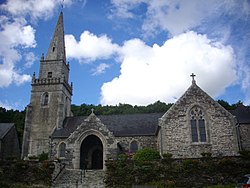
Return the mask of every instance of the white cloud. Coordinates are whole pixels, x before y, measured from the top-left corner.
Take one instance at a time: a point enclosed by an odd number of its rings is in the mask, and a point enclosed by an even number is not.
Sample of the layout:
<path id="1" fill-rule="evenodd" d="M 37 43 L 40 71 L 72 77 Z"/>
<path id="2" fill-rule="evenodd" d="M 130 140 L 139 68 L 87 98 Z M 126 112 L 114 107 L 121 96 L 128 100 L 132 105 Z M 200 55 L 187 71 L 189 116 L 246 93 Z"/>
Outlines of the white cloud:
<path id="1" fill-rule="evenodd" d="M 135 105 L 145 105 L 159 100 L 167 102 L 174 102 L 176 98 L 180 97 L 191 83 L 191 79 L 189 76 L 193 71 L 197 76 L 196 80 L 198 84 L 213 97 L 217 96 L 223 92 L 225 88 L 233 83 L 236 79 L 234 53 L 231 47 L 210 41 L 205 35 L 200 35 L 194 32 L 186 32 L 167 41 L 161 46 L 156 45 L 148 46 L 139 39 L 134 39 L 126 42 L 121 48 L 120 54 L 123 58 L 121 66 L 121 72 L 120 76 L 107 83 L 103 84 L 101 91 L 101 104 L 105 105 L 110 104 L 127 103 Z"/>
<path id="2" fill-rule="evenodd" d="M 14 109 L 12 105 L 11 105 L 6 101 L 2 102 L 4 101 L 0 101 L 0 107 L 2 107 L 6 109 L 7 110 Z"/>
<path id="3" fill-rule="evenodd" d="M 25 20 L 21 18 L 19 19 L 15 19 L 14 21 L 10 21 L 10 19 L 4 16 L 0 16 L 0 39 L 1 43 L 0 48 L 0 61 L 2 62 L 0 65 L 0 81 L 1 79 L 0 87 L 8 87 L 11 83 L 15 83 L 19 85 L 31 80 L 29 75 L 19 73 L 15 68 L 16 63 L 21 60 L 22 56 L 17 49 L 18 47 L 25 48 L 30 48 L 36 46 L 35 37 L 35 30 L 31 26 L 27 25 Z"/>
<path id="4" fill-rule="evenodd" d="M 106 69 L 110 68 L 110 65 L 109 65 L 105 63 L 101 63 L 101 64 L 96 67 L 96 68 L 91 71 L 93 71 L 92 75 L 98 75 L 103 74 L 106 70 Z"/>
<path id="5" fill-rule="evenodd" d="M 52 16 L 55 9 L 57 6 L 58 8 L 61 3 L 61 1 L 57 0 L 56 1 L 46 0 L 7 0 L 7 2 L 6 3 L 1 5 L 0 8 L 8 12 L 13 16 L 20 16 L 24 17 L 29 16 L 32 20 L 36 20 L 42 18 L 42 19 L 46 19 Z M 70 5 L 72 2 L 72 0 L 65 0 L 64 3 L 64 5 Z"/>
<path id="6" fill-rule="evenodd" d="M 60 1 L 42 0 L 8 0 L 0 5 L 0 11 L 7 14 L 0 16 L 0 42 L 1 40 L 0 49 L 0 81 L 1 79 L 0 87 L 7 87 L 11 84 L 14 83 L 18 85 L 30 81 L 31 79 L 30 75 L 24 74 L 16 68 L 18 63 L 24 58 L 26 62 L 24 65 L 25 68 L 29 68 L 33 63 L 36 59 L 35 55 L 30 52 L 26 53 L 22 53 L 22 49 L 34 48 L 36 45 L 35 34 L 35 30 L 32 26 L 28 24 L 28 20 L 35 21 L 38 19 L 46 19 L 52 16 L 55 8 L 57 6 L 61 3 Z M 72 0 L 65 0 L 64 4 L 69 6 L 72 2 Z"/>
<path id="7" fill-rule="evenodd" d="M 224 0 L 219 1 L 215 0 L 191 0 L 187 1 L 179 0 L 162 1 L 156 0 L 138 0 L 134 1 L 126 0 L 113 0 L 111 2 L 113 6 L 110 17 L 116 19 L 117 17 L 122 18 L 136 18 L 137 11 L 134 11 L 141 5 L 145 5 L 146 7 L 144 12 L 145 18 L 143 21 L 142 27 L 144 34 L 149 35 L 153 35 L 160 31 L 168 31 L 172 36 L 177 35 L 183 32 L 188 31 L 196 27 L 201 25 L 207 19 L 225 14 L 232 14 L 240 16 L 245 15 L 249 15 L 250 6 L 247 0 L 240 1 L 236 0 L 230 0 L 232 1 Z"/>
<path id="8" fill-rule="evenodd" d="M 97 36 L 93 34 L 88 31 L 84 31 L 81 35 L 80 37 L 80 41 L 78 42 L 73 35 L 66 35 L 65 37 L 66 49 L 67 57 L 76 59 L 83 63 L 84 62 L 94 61 L 98 59 L 107 59 L 115 53 L 118 49 L 118 45 L 112 43 L 112 40 L 105 35 L 99 36 Z"/>
<path id="9" fill-rule="evenodd" d="M 30 68 L 38 58 L 37 58 L 33 52 L 27 52 L 29 53 L 25 54 L 25 64 L 23 65 L 27 68 Z"/>
<path id="10" fill-rule="evenodd" d="M 112 15 L 111 13 L 110 18 L 114 18 L 116 16 L 124 18 L 133 18 L 136 16 L 129 10 L 136 8 L 140 3 L 147 2 L 147 0 L 132 0 L 134 1 L 126 0 L 112 0 L 111 2 L 113 5 L 114 6 L 112 10 L 111 8 Z"/>
<path id="11" fill-rule="evenodd" d="M 2 107 L 6 109 L 7 110 L 15 109 L 24 110 L 25 108 L 25 106 L 23 105 L 21 100 L 19 100 L 16 102 L 10 102 L 7 100 L 0 100 L 0 107 Z"/>

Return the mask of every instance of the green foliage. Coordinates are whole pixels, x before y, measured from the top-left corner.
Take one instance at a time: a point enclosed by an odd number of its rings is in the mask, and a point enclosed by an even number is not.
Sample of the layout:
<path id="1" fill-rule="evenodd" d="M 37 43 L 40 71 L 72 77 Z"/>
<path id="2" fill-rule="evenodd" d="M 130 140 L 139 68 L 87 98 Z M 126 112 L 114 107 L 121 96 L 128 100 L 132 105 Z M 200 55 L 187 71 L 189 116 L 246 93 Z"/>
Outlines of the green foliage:
<path id="1" fill-rule="evenodd" d="M 127 162 L 127 160 L 128 158 L 126 154 L 119 154 L 117 158 L 117 161 L 118 167 L 122 167 L 121 168 L 125 166 Z"/>
<path id="2" fill-rule="evenodd" d="M 250 160 L 250 150 L 243 150 L 239 151 L 240 156 L 244 159 Z"/>
<path id="3" fill-rule="evenodd" d="M 162 157 L 163 157 L 162 161 L 166 163 L 171 163 L 173 160 L 172 156 L 174 156 L 170 153 L 164 153 Z"/>
<path id="4" fill-rule="evenodd" d="M 127 160 L 123 165 L 123 167 L 119 167 L 119 161 L 109 161 L 106 163 L 107 167 L 107 174 L 105 178 L 105 182 L 107 187 L 113 188 L 120 187 L 132 187 L 132 185 L 149 185 L 156 186 L 160 188 L 175 187 L 212 187 L 217 188 L 222 187 L 229 188 L 233 186 L 242 175 L 242 174 L 246 174 L 249 170 L 249 165 L 246 165 L 246 161 L 244 161 L 239 158 L 233 158 L 225 157 L 220 159 L 216 158 L 212 158 L 211 160 L 195 159 L 172 159 L 172 163 L 165 163 L 161 160 L 153 161 L 149 161 L 141 163 L 137 163 L 132 160 Z"/>
<path id="5" fill-rule="evenodd" d="M 163 155 L 163 159 L 169 160 L 170 158 L 171 160 L 173 155 L 170 153 L 164 153 Z"/>
<path id="6" fill-rule="evenodd" d="M 187 170 L 198 169 L 200 168 L 200 161 L 196 159 L 186 159 L 182 161 L 182 165 L 186 171 Z"/>
<path id="7" fill-rule="evenodd" d="M 220 184 L 218 185 L 213 185 L 205 187 L 206 188 L 235 188 L 235 184 L 231 184 L 225 185 Z"/>
<path id="8" fill-rule="evenodd" d="M 243 104 L 243 102 L 239 100 L 237 103 L 231 105 L 227 102 L 223 100 L 218 100 L 217 102 L 227 110 L 232 110 L 236 109 L 236 107 Z"/>
<path id="9" fill-rule="evenodd" d="M 231 105 L 227 102 L 223 100 L 218 100 L 217 102 L 227 110 L 231 110 L 235 109 L 235 106 Z"/>
<path id="10" fill-rule="evenodd" d="M 159 160 L 161 158 L 159 152 L 157 150 L 150 148 L 147 148 L 137 151 L 133 157 L 133 161 L 134 160 L 138 162 L 143 162 L 148 161 Z"/>
<path id="11" fill-rule="evenodd" d="M 53 171 L 54 170 L 48 167 L 51 165 L 43 165 L 42 163 L 27 161 L 20 160 L 18 161 L 0 161 L 0 187 L 18 187 L 22 188 L 27 187 L 25 188 L 38 187 L 50 187 L 51 183 L 51 175 Z"/>
<path id="12" fill-rule="evenodd" d="M 206 159 L 211 159 L 212 157 L 212 153 L 208 152 L 203 152 L 202 151 L 201 156 Z"/>
<path id="13" fill-rule="evenodd" d="M 175 182 L 171 180 L 167 180 L 163 181 L 156 181 L 148 183 L 148 185 L 155 186 L 158 188 L 172 188 L 176 187 Z"/>
<path id="14" fill-rule="evenodd" d="M 43 161 L 48 160 L 48 153 L 44 153 L 44 152 L 38 156 L 39 161 Z"/>
<path id="15" fill-rule="evenodd" d="M 120 104 L 115 106 L 111 106 L 109 105 L 105 106 L 97 105 L 97 106 L 90 104 L 92 105 L 83 104 L 79 106 L 75 105 L 71 105 L 71 109 L 75 117 L 76 116 L 86 116 L 90 115 L 91 111 L 91 109 L 94 109 L 96 115 L 107 115 L 124 114 L 128 114 L 145 113 L 149 113 L 166 112 L 172 105 L 173 104 L 168 104 L 158 101 L 153 104 L 151 104 L 147 106 L 134 106 L 127 104 Z"/>
<path id="16" fill-rule="evenodd" d="M 15 123 L 16 128 L 19 141 L 19 143 L 23 143 L 22 142 L 23 132 L 24 128 L 25 116 L 25 110 L 21 111 L 15 110 L 6 110 L 5 108 L 1 107 L 0 108 L 0 123 Z M 20 150 L 21 148 L 21 144 L 20 145 Z"/>
<path id="17" fill-rule="evenodd" d="M 222 159 L 218 161 L 217 165 L 218 171 L 223 172 L 231 171 L 232 174 L 236 172 L 235 171 L 234 169 L 237 168 L 237 164 L 236 161 L 235 161 L 230 158 L 222 158 Z"/>
<path id="18" fill-rule="evenodd" d="M 28 162 L 26 161 L 24 161 L 20 160 L 22 161 L 17 161 L 15 165 L 15 167 L 16 167 L 18 171 L 23 170 L 25 170 L 29 168 Z"/>

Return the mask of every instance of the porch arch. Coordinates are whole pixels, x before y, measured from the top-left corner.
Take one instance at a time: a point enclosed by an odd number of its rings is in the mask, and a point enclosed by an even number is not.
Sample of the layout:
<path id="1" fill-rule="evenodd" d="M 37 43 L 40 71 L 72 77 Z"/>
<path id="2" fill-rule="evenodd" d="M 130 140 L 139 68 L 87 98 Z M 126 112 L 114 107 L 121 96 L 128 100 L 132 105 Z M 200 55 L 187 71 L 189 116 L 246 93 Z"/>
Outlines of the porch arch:
<path id="1" fill-rule="evenodd" d="M 97 136 L 94 135 L 90 135 L 86 137 L 82 142 L 80 150 L 80 169 L 103 169 L 103 145 L 101 141 Z"/>
<path id="2" fill-rule="evenodd" d="M 100 132 L 96 130 L 90 129 L 90 130 L 83 132 L 80 137 L 76 140 L 74 149 L 75 151 L 73 155 L 74 158 L 72 162 L 75 169 L 83 169 L 83 167 L 81 161 L 81 152 L 85 150 L 81 150 L 81 147 L 85 147 L 81 145 L 87 140 L 88 143 L 88 139 L 94 138 L 94 140 L 99 140 L 99 144 L 94 145 L 94 143 L 91 148 L 90 150 L 89 148 L 88 155 L 88 160 L 93 160 L 89 157 L 91 156 L 95 158 L 96 156 L 98 159 L 98 154 L 99 156 L 102 151 L 102 168 L 100 168 L 106 170 L 105 166 L 105 162 L 107 159 L 107 141 L 103 134 Z M 93 155 L 94 153 L 94 157 Z M 96 160 L 95 162 L 97 162 Z M 90 165 L 90 161 L 89 164 Z M 90 167 L 92 166 L 88 166 Z M 89 137 L 90 136 L 92 137 Z"/>

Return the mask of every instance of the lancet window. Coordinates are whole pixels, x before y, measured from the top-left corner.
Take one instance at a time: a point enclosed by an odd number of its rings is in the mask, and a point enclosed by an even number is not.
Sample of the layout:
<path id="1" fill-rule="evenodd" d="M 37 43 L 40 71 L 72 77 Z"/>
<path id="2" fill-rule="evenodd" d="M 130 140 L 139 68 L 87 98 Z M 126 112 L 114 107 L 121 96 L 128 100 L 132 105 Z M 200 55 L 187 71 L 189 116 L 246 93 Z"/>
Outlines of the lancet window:
<path id="1" fill-rule="evenodd" d="M 206 142 L 207 140 L 206 130 L 206 126 L 204 117 L 204 113 L 202 109 L 199 107 L 195 107 L 190 110 L 190 118 L 191 130 L 192 142 Z"/>
<path id="2" fill-rule="evenodd" d="M 59 147 L 59 157 L 65 157 L 66 155 L 66 144 L 64 142 L 60 144 Z"/>
<path id="3" fill-rule="evenodd" d="M 48 104 L 49 98 L 49 94 L 47 92 L 43 94 L 42 97 L 42 106 L 47 106 Z"/>

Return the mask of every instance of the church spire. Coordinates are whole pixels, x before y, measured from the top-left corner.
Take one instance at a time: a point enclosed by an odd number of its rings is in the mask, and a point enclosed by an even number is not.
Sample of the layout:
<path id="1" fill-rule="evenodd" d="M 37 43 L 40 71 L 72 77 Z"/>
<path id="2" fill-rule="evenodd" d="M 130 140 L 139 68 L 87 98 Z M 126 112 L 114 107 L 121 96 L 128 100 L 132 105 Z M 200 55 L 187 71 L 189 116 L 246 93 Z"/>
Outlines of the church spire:
<path id="1" fill-rule="evenodd" d="M 46 60 L 62 60 L 66 63 L 65 47 L 64 32 L 63 15 L 63 13 L 62 10 L 58 19 L 57 23 L 52 40 L 51 41 L 50 46 L 47 53 Z"/>

